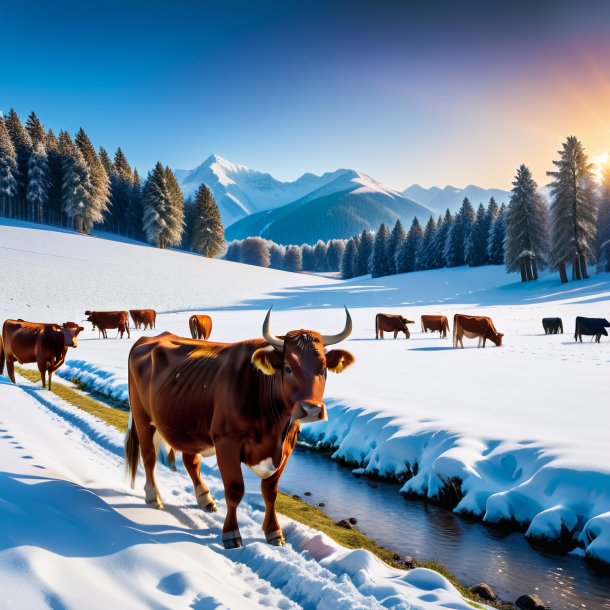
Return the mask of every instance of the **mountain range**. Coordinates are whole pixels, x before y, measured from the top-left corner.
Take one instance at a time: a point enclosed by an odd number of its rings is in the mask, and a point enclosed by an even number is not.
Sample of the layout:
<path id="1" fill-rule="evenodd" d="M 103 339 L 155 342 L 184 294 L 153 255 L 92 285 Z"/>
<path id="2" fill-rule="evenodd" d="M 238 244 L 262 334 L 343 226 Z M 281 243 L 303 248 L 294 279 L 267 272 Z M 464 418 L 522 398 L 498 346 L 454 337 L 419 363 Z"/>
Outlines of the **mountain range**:
<path id="1" fill-rule="evenodd" d="M 217 155 L 212 155 L 193 170 L 176 170 L 176 175 L 186 197 L 193 196 L 200 184 L 206 184 L 211 191 L 219 207 L 228 240 L 259 236 L 284 244 L 315 243 L 318 239 L 347 238 L 365 229 L 376 230 L 382 222 L 392 226 L 398 218 L 408 227 L 416 215 L 423 224 L 431 214 L 442 212 L 448 207 L 453 210 L 457 209 L 466 195 L 475 204 L 486 203 L 492 195 L 500 202 L 507 201 L 507 192 L 496 189 L 483 189 L 472 185 L 463 189 L 433 187 L 427 190 L 415 184 L 401 192 L 389 188 L 366 175 L 351 169 L 341 169 L 318 176 L 307 172 L 293 182 L 282 182 L 272 176 L 226 160 Z"/>

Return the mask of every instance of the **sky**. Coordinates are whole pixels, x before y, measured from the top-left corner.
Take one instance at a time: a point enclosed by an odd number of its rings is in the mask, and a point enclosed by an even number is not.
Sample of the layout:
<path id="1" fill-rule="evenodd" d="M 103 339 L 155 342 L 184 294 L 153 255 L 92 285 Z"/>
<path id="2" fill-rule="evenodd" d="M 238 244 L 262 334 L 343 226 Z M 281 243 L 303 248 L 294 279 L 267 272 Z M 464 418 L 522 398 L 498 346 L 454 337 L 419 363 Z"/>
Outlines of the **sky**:
<path id="1" fill-rule="evenodd" d="M 592 159 L 610 150 L 610 2 L 603 0 L 420 1 L 362 0 L 203 1 L 139 2 L 108 0 L 101 2 L 29 0 L 25 2 L 0 1 L 0 111 L 13 107 L 24 120 L 33 109 L 47 128 L 75 133 L 82 126 L 95 144 L 113 152 L 120 145 L 131 163 L 144 173 L 158 160 L 175 168 L 192 169 L 213 153 L 287 181 L 307 172 L 321 173 L 343 167 L 361 171 L 400 191 L 410 184 L 509 188 L 518 165 L 527 163 L 541 187 L 566 136 L 577 135 Z"/>

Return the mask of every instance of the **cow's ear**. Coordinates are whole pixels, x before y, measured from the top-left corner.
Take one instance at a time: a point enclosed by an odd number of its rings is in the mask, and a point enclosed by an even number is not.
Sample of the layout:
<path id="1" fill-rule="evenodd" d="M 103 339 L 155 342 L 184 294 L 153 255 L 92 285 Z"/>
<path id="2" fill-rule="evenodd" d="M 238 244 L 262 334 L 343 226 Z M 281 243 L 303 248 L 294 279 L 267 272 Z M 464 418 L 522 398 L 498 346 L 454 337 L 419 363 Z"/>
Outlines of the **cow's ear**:
<path id="1" fill-rule="evenodd" d="M 327 369 L 335 373 L 340 373 L 342 372 L 355 361 L 354 356 L 349 352 L 339 349 L 333 349 L 326 353 L 326 361 Z"/>
<path id="2" fill-rule="evenodd" d="M 283 362 L 282 355 L 272 346 L 266 346 L 268 347 L 261 348 L 255 351 L 252 356 L 251 361 L 254 366 L 265 375 L 274 375 L 278 369 L 281 369 Z"/>

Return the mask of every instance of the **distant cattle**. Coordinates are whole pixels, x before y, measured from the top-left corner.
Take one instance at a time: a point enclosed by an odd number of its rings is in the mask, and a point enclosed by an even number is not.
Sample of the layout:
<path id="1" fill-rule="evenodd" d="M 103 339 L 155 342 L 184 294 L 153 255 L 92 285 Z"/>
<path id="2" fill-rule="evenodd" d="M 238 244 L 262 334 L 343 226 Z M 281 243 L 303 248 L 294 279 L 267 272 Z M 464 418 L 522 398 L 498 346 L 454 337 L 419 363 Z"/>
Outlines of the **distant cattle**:
<path id="1" fill-rule="evenodd" d="M 378 313 L 376 316 L 375 328 L 376 332 L 376 339 L 380 338 L 384 338 L 383 332 L 393 332 L 395 340 L 399 332 L 404 332 L 406 339 L 410 338 L 410 332 L 406 324 L 412 324 L 413 322 L 402 316 L 395 314 L 388 314 Z"/>
<path id="2" fill-rule="evenodd" d="M 576 317 L 575 333 L 574 337 L 576 341 L 580 340 L 582 343 L 582 336 L 592 336 L 598 344 L 602 336 L 608 336 L 608 332 L 606 328 L 610 327 L 610 322 L 604 318 L 588 318 L 587 317 Z"/>
<path id="3" fill-rule="evenodd" d="M 22 320 L 6 320 L 3 326 L 0 344 L 0 373 L 2 373 L 6 362 L 7 371 L 11 381 L 15 384 L 14 364 L 16 360 L 19 364 L 36 363 L 41 375 L 42 387 L 46 386 L 45 376 L 48 372 L 48 389 L 51 389 L 52 374 L 64 363 L 66 354 L 69 347 L 78 347 L 77 336 L 84 328 L 72 322 L 68 322 L 63 325 L 27 322 Z"/>
<path id="4" fill-rule="evenodd" d="M 118 329 L 121 339 L 126 331 L 128 338 L 130 338 L 129 324 L 129 315 L 127 311 L 93 311 L 87 310 L 84 314 L 88 316 L 87 320 L 93 324 L 93 329 L 97 328 L 104 338 L 107 338 L 107 329 Z"/>
<path id="5" fill-rule="evenodd" d="M 463 336 L 472 339 L 479 338 L 478 347 L 484 347 L 487 339 L 493 342 L 496 346 L 501 347 L 503 334 L 497 332 L 491 318 L 482 316 L 471 316 L 460 314 L 455 314 L 454 318 L 453 341 L 453 345 L 457 348 L 460 344 L 463 349 Z"/>
<path id="6" fill-rule="evenodd" d="M 449 330 L 449 326 L 447 317 L 443 315 L 421 315 L 421 326 L 422 332 L 428 332 L 429 329 L 432 332 L 439 332 L 441 338 L 446 338 Z"/>
<path id="7" fill-rule="evenodd" d="M 558 317 L 554 317 L 550 318 L 543 318 L 542 323 L 545 334 L 563 334 L 563 328 L 562 319 Z"/>
<path id="8" fill-rule="evenodd" d="M 192 338 L 200 340 L 208 340 L 212 330 L 212 320 L 210 316 L 206 315 L 192 315 L 189 320 L 189 326 Z"/>
<path id="9" fill-rule="evenodd" d="M 139 330 L 142 326 L 145 331 L 147 328 L 154 329 L 156 325 L 156 311 L 152 309 L 135 309 L 133 310 L 129 310 L 135 328 Z"/>
<path id="10" fill-rule="evenodd" d="M 216 503 L 200 476 L 200 456 L 215 455 L 223 482 L 227 509 L 221 540 L 227 549 L 242 546 L 236 510 L 244 495 L 244 485 L 241 463 L 245 463 L 262 479 L 261 490 L 265 506 L 263 529 L 267 542 L 274 545 L 284 545 L 284 539 L 275 509 L 279 480 L 296 441 L 300 424 L 327 419 L 323 396 L 328 371 L 340 373 L 353 362 L 353 356 L 342 349 L 324 349 L 347 338 L 352 328 L 351 318 L 347 310 L 345 328 L 338 335 L 324 335 L 312 330 L 293 330 L 278 338 L 270 332 L 270 311 L 265 319 L 261 338 L 233 343 L 212 343 L 183 338 L 169 333 L 139 339 L 131 349 L 128 362 L 128 385 L 132 422 L 126 435 L 125 456 L 128 470 L 133 484 L 141 454 L 146 476 L 145 501 L 159 508 L 163 506 L 155 481 L 154 472 L 157 455 L 156 447 L 162 442 L 183 453 L 183 463 L 192 480 L 197 503 L 203 510 L 214 511 Z"/>

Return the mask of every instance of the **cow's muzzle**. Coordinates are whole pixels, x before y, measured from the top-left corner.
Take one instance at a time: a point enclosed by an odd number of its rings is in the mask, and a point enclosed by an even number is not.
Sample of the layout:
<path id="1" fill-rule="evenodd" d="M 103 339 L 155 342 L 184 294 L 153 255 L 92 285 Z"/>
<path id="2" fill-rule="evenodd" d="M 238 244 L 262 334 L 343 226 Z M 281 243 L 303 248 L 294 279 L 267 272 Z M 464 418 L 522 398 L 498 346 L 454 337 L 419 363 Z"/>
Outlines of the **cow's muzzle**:
<path id="1" fill-rule="evenodd" d="M 327 415 L 326 406 L 323 402 L 305 401 L 299 401 L 296 418 L 303 423 L 307 423 L 319 421 L 324 421 L 328 419 Z"/>

